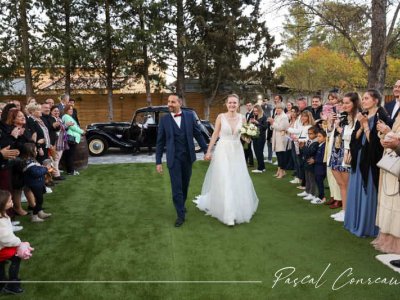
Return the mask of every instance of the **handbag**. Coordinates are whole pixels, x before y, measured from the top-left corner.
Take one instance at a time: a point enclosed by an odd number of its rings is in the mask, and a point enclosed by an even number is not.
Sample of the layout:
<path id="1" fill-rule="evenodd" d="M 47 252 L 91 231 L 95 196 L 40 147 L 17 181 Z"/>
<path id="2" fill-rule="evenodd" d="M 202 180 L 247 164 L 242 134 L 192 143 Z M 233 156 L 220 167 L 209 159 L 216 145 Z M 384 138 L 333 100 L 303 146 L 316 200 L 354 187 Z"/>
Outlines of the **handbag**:
<path id="1" fill-rule="evenodd" d="M 76 143 L 76 139 L 75 137 L 71 135 L 67 135 L 67 140 L 69 144 L 78 144 Z"/>
<path id="2" fill-rule="evenodd" d="M 400 158 L 393 150 L 392 152 L 384 154 L 381 159 L 377 164 L 377 166 L 381 169 L 386 171 L 386 172 L 390 173 L 395 176 L 395 177 L 400 178 Z"/>

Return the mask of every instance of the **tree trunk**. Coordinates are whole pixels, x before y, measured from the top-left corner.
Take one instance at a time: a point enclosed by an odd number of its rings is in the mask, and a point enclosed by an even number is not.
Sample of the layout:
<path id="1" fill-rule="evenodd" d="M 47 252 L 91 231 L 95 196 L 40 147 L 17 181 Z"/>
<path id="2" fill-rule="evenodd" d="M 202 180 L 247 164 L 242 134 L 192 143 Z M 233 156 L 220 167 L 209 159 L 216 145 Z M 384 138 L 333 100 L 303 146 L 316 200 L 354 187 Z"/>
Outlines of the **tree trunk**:
<path id="1" fill-rule="evenodd" d="M 217 72 L 217 78 L 214 89 L 210 97 L 209 97 L 205 99 L 204 116 L 206 120 L 209 120 L 210 116 L 210 107 L 213 102 L 214 102 L 216 97 L 218 93 L 219 87 L 221 82 L 222 74 L 222 69 L 220 65 Z"/>
<path id="2" fill-rule="evenodd" d="M 70 5 L 70 0 L 64 0 L 65 25 L 65 30 L 64 51 L 64 57 L 65 79 L 65 94 L 69 96 L 70 96 L 71 92 L 71 57 L 70 52 L 71 42 L 70 21 L 70 16 L 71 12 Z"/>
<path id="3" fill-rule="evenodd" d="M 371 63 L 370 67 L 368 71 L 368 88 L 375 88 L 383 92 L 384 88 L 386 72 L 386 54 L 387 56 L 386 41 L 387 38 L 386 33 L 386 20 L 387 0 L 372 0 L 372 10 L 371 33 Z"/>
<path id="4" fill-rule="evenodd" d="M 209 120 L 210 118 L 210 110 L 211 102 L 211 98 L 206 98 L 204 101 L 204 118 L 205 120 Z"/>
<path id="5" fill-rule="evenodd" d="M 20 26 L 21 34 L 20 32 L 21 38 L 21 45 L 22 57 L 24 68 L 25 77 L 26 93 L 26 98 L 32 97 L 34 96 L 33 89 L 32 75 L 31 71 L 30 60 L 29 34 L 29 29 L 27 19 L 27 5 L 26 0 L 20 0 L 19 4 Z"/>
<path id="6" fill-rule="evenodd" d="M 106 80 L 106 86 L 108 98 L 108 117 L 109 121 L 113 121 L 113 98 L 112 100 L 113 93 L 112 78 L 113 80 L 112 59 L 112 46 L 111 35 L 110 10 L 110 0 L 105 0 L 105 12 L 106 18 L 105 22 L 106 30 Z"/>
<path id="7" fill-rule="evenodd" d="M 148 106 L 152 106 L 152 103 L 149 74 L 149 62 L 147 44 L 147 39 L 142 40 L 143 45 L 142 50 L 144 66 L 143 75 L 145 81 L 146 97 L 146 101 Z M 144 33 L 145 29 L 145 25 L 143 7 L 141 4 L 139 13 L 140 25 L 143 36 L 145 36 Z"/>
<path id="8" fill-rule="evenodd" d="M 184 23 L 184 19 L 183 0 L 177 0 L 177 44 L 177 80 L 176 89 L 177 93 L 181 95 L 183 101 L 183 105 L 186 106 L 185 93 L 185 83 L 184 60 L 184 30 L 185 32 Z"/>

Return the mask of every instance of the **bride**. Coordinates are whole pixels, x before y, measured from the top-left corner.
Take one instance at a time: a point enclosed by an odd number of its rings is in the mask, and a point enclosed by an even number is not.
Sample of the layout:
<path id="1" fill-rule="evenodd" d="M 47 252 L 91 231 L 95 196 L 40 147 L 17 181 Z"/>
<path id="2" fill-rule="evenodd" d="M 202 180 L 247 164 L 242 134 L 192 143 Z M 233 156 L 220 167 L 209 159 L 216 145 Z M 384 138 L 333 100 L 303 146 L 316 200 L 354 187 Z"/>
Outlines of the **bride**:
<path id="1" fill-rule="evenodd" d="M 224 224 L 231 226 L 245 222 L 249 222 L 258 205 L 258 199 L 248 172 L 245 160 L 243 148 L 240 139 L 240 129 L 245 121 L 242 115 L 237 112 L 239 105 L 239 97 L 234 94 L 228 96 L 226 101 L 227 113 L 219 114 L 216 121 L 215 130 L 212 136 L 205 159 L 211 161 L 210 165 L 206 174 L 201 193 L 194 201 L 199 209 L 216 218 Z M 219 140 L 212 158 L 211 151 L 219 136 Z"/>

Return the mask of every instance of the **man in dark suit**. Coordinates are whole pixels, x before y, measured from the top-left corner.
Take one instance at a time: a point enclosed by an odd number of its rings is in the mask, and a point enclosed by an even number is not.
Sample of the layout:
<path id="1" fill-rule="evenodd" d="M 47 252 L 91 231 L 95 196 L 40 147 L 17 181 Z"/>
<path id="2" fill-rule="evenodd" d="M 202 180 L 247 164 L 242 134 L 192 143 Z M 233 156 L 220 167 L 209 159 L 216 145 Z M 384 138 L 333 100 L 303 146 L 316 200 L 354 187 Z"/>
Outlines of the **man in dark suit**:
<path id="1" fill-rule="evenodd" d="M 68 94 L 65 94 L 60 97 L 60 103 L 56 105 L 59 109 L 60 113 L 60 117 L 64 114 L 64 110 L 65 104 L 66 106 L 69 102 L 69 100 L 70 98 Z"/>
<path id="2" fill-rule="evenodd" d="M 321 120 L 322 106 L 322 100 L 321 96 L 317 95 L 315 95 L 312 97 L 312 101 L 311 106 L 310 106 L 306 109 L 309 110 L 311 112 L 315 122 Z"/>
<path id="3" fill-rule="evenodd" d="M 254 165 L 254 160 L 252 148 L 252 142 L 250 142 L 247 147 L 248 148 L 244 148 L 245 160 L 246 158 L 246 163 L 248 163 L 248 166 L 253 167 Z M 250 119 L 254 118 L 253 109 L 253 105 L 251 102 L 247 102 L 249 103 L 246 103 L 246 107 L 247 111 L 245 115 L 246 122 L 249 123 Z"/>
<path id="4" fill-rule="evenodd" d="M 387 111 L 389 115 L 391 118 L 391 124 L 388 124 L 391 128 L 400 110 L 400 80 L 397 80 L 397 81 L 393 87 L 393 94 L 395 98 L 395 99 L 392 100 L 386 103 L 385 103 L 384 107 Z"/>
<path id="5" fill-rule="evenodd" d="M 164 147 L 166 147 L 167 163 L 171 180 L 172 194 L 174 204 L 177 214 L 177 218 L 175 222 L 175 227 L 179 227 L 184 223 L 186 210 L 185 205 L 192 169 L 192 163 L 196 160 L 196 156 L 193 138 L 195 138 L 205 154 L 207 150 L 207 145 L 202 135 L 201 130 L 196 121 L 193 113 L 181 110 L 182 100 L 178 95 L 174 94 L 168 97 L 168 108 L 171 113 L 162 117 L 159 122 L 156 149 L 156 168 L 158 173 L 162 174 L 163 170 L 162 165 L 162 158 Z"/>

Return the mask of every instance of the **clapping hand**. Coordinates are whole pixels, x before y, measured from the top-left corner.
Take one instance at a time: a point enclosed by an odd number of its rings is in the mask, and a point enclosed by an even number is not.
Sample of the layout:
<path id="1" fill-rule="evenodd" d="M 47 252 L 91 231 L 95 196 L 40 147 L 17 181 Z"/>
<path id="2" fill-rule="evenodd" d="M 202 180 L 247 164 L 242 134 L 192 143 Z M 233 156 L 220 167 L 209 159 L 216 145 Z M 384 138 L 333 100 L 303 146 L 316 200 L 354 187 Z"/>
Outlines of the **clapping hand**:
<path id="1" fill-rule="evenodd" d="M 381 139 L 381 145 L 385 148 L 396 149 L 400 144 L 400 139 L 396 136 L 392 136 L 386 135 L 385 139 Z"/>
<path id="2" fill-rule="evenodd" d="M 10 146 L 8 146 L 0 150 L 1 155 L 2 153 L 3 158 L 8 159 L 15 159 L 19 154 L 20 153 L 19 150 L 15 149 L 10 149 Z"/>
<path id="3" fill-rule="evenodd" d="M 11 136 L 13 136 L 16 140 L 20 134 L 19 133 L 20 129 L 19 127 L 15 127 L 11 132 Z"/>
<path id="4" fill-rule="evenodd" d="M 385 134 L 389 133 L 391 130 L 389 126 L 385 124 L 382 120 L 378 120 L 377 125 L 377 130 L 382 133 Z"/>

